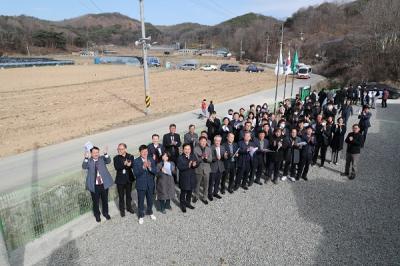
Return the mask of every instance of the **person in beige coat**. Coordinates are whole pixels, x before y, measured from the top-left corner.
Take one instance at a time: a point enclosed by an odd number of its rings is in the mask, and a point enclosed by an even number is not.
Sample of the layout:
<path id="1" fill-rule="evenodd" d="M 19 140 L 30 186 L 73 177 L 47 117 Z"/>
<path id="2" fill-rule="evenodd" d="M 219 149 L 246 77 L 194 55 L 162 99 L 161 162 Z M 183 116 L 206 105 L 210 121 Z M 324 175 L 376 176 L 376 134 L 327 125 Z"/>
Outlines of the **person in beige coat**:
<path id="1" fill-rule="evenodd" d="M 207 198 L 208 194 L 209 178 L 211 170 L 210 165 L 212 161 L 212 156 L 210 147 L 207 146 L 207 138 L 202 135 L 199 139 L 199 143 L 194 149 L 194 154 L 196 158 L 198 158 L 198 166 L 195 170 L 197 183 L 196 184 L 195 195 L 193 198 L 193 203 L 197 202 L 199 198 L 204 204 L 208 204 Z M 203 192 L 200 196 L 200 189 L 201 183 L 203 187 Z"/>

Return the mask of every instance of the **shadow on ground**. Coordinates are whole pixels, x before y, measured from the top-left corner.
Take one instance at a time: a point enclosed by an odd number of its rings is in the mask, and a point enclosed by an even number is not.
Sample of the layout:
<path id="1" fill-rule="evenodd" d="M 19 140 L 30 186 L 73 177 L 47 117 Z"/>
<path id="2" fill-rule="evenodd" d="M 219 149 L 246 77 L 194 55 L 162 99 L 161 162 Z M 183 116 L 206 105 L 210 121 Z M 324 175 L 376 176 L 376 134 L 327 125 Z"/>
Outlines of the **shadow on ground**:
<path id="1" fill-rule="evenodd" d="M 322 237 L 315 253 L 314 261 L 316 265 L 334 264 L 339 265 L 377 265 L 400 265 L 400 182 L 399 175 L 400 171 L 399 160 L 400 142 L 397 135 L 400 130 L 399 114 L 400 110 L 400 105 L 392 104 L 386 109 L 378 108 L 377 119 L 373 121 L 373 127 L 368 136 L 366 146 L 362 151 L 359 167 L 358 174 L 355 180 L 351 181 L 339 176 L 331 180 L 324 178 L 314 178 L 308 182 L 304 182 L 292 187 L 301 217 L 305 220 L 323 227 Z"/>

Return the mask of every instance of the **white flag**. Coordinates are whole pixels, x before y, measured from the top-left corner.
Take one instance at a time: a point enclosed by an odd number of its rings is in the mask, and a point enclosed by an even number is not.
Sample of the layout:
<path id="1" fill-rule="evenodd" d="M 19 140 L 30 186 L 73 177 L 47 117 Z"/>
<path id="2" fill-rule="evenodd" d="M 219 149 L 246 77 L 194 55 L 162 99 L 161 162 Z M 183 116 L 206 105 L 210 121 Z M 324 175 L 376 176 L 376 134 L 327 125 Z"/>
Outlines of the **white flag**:
<path id="1" fill-rule="evenodd" d="M 283 75 L 285 73 L 284 68 L 283 62 L 282 49 L 280 52 L 279 59 L 278 57 L 275 69 L 275 75 Z"/>

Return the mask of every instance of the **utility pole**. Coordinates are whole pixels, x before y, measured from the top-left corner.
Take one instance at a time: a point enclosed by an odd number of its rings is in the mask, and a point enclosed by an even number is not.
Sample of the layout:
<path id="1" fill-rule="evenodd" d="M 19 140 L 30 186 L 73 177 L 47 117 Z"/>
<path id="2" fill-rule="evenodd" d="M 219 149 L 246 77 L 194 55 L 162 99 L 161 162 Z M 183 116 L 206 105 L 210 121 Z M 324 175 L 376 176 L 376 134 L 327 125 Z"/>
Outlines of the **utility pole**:
<path id="1" fill-rule="evenodd" d="M 146 38 L 145 30 L 144 11 L 144 0 L 139 0 L 140 4 L 140 12 L 141 24 L 142 38 L 140 41 L 142 45 L 143 53 L 143 59 L 144 79 L 145 100 L 146 109 L 145 107 L 145 113 L 147 116 L 150 112 L 151 101 L 149 85 L 148 72 L 147 54 L 148 46 L 147 41 L 151 39 L 150 38 Z"/>
<path id="2" fill-rule="evenodd" d="M 268 63 L 269 51 L 269 47 L 270 37 L 268 33 L 267 38 L 266 42 L 267 40 L 266 54 L 266 65 Z"/>
<path id="3" fill-rule="evenodd" d="M 241 39 L 240 44 L 240 63 L 242 61 L 243 49 L 243 42 Z"/>
<path id="4" fill-rule="evenodd" d="M 276 89 L 275 94 L 274 109 L 274 113 L 276 112 L 276 108 L 277 102 L 276 104 L 277 99 L 278 85 L 279 81 L 280 67 L 281 69 L 280 61 L 282 53 L 283 45 L 283 40 L 284 28 L 284 24 L 282 23 L 281 33 L 280 50 L 278 58 L 277 74 L 276 77 Z"/>

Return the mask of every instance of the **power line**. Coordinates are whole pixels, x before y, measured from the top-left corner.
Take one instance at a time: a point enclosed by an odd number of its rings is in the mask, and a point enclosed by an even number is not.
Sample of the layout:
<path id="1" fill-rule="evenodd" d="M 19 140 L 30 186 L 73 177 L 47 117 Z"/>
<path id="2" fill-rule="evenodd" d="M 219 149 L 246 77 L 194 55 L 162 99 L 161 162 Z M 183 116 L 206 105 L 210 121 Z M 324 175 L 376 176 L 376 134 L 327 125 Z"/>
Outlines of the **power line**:
<path id="1" fill-rule="evenodd" d="M 90 3 L 91 1 L 91 3 L 99 12 L 103 13 L 103 11 L 93 0 L 89 0 Z"/>
<path id="2" fill-rule="evenodd" d="M 235 14 L 224 6 L 223 6 L 214 0 L 208 0 L 212 3 L 219 9 L 223 10 L 223 11 L 231 16 L 236 17 L 237 15 Z"/>

